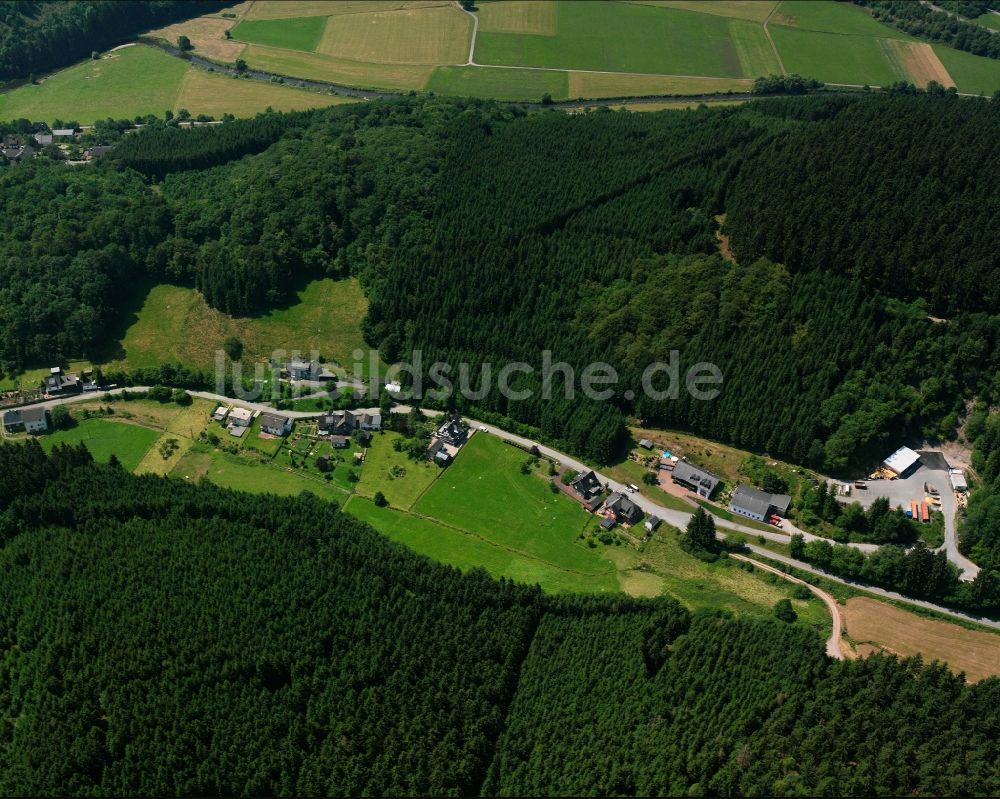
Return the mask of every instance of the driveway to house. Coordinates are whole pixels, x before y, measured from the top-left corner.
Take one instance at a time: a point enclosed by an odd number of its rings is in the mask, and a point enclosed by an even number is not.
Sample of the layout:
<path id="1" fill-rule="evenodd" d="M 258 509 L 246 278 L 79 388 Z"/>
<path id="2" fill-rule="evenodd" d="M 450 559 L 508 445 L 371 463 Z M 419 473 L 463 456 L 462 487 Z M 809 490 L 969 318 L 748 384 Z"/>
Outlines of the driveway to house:
<path id="1" fill-rule="evenodd" d="M 826 651 L 829 656 L 836 659 L 845 659 L 840 646 L 840 641 L 842 634 L 842 620 L 838 604 L 833 596 L 810 584 L 805 581 L 784 572 L 772 566 L 739 554 L 732 554 L 731 557 L 752 564 L 756 567 L 774 574 L 790 582 L 805 586 L 815 595 L 823 601 L 832 617 L 832 632 L 826 643 Z"/>

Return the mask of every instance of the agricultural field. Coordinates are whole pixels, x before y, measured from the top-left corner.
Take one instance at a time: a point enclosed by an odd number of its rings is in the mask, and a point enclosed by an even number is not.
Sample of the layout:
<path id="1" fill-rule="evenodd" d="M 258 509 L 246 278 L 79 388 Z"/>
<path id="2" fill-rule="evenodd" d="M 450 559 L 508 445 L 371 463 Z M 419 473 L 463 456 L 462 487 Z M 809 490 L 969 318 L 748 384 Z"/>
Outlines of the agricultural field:
<path id="1" fill-rule="evenodd" d="M 114 453 L 126 470 L 133 471 L 159 437 L 159 432 L 144 426 L 122 421 L 115 421 L 105 418 L 92 418 L 90 419 L 78 419 L 73 427 L 52 432 L 39 438 L 41 445 L 47 452 L 59 444 L 85 444 L 97 462 L 107 462 Z"/>
<path id="2" fill-rule="evenodd" d="M 317 16 L 330 16 L 376 12 L 381 11 L 446 6 L 453 5 L 449 0 L 337 0 L 333 2 L 329 0 L 256 0 L 247 14 L 246 19 L 278 19 L 290 17 Z"/>
<path id="3" fill-rule="evenodd" d="M 925 617 L 867 597 L 853 597 L 847 601 L 845 610 L 846 632 L 856 656 L 864 656 L 878 650 L 903 656 L 921 655 L 925 662 L 940 660 L 946 662 L 954 672 L 964 672 L 969 680 L 974 682 L 1000 674 L 1000 635 L 983 630 L 971 630 L 959 625 Z"/>
<path id="4" fill-rule="evenodd" d="M 886 85 L 902 80 L 911 80 L 910 76 L 902 70 L 890 55 L 889 39 L 877 39 L 872 37 L 852 36 L 775 25 L 769 28 L 787 72 L 805 75 L 824 82 L 855 85 Z"/>
<path id="5" fill-rule="evenodd" d="M 534 473 L 522 474 L 520 467 L 529 455 L 493 436 L 476 433 L 468 442 L 451 465 L 413 507 L 413 513 L 477 535 L 503 548 L 512 549 L 581 573 L 600 573 L 608 568 L 579 539 L 585 527 L 595 518 L 564 494 L 551 492 L 547 480 Z"/>
<path id="6" fill-rule="evenodd" d="M 752 88 L 752 80 L 728 78 L 673 77 L 648 75 L 576 72 L 569 72 L 568 98 L 598 99 L 608 97 L 655 95 L 683 95 L 710 94 L 724 92 L 746 92 Z"/>
<path id="7" fill-rule="evenodd" d="M 150 114 L 162 116 L 165 110 L 174 108 L 184 74 L 190 67 L 182 61 L 150 47 L 136 45 L 103 54 L 99 60 L 88 60 L 43 78 L 38 85 L 27 85 L 0 95 L 0 119 L 26 118 L 36 121 L 68 120 L 74 119 L 84 124 L 109 117 L 126 118 Z M 189 109 L 197 115 L 199 109 Z"/>
<path id="8" fill-rule="evenodd" d="M 779 4 L 779 0 L 626 0 L 635 4 L 666 8 L 672 8 L 686 10 L 763 23 Z"/>
<path id="9" fill-rule="evenodd" d="M 240 55 L 245 46 L 243 43 L 225 37 L 225 32 L 235 26 L 253 4 L 252 0 L 238 4 L 220 12 L 182 21 L 147 33 L 149 37 L 163 40 L 169 44 L 175 46 L 180 35 L 188 36 L 195 54 L 214 60 L 232 63 Z M 225 12 L 228 16 L 222 17 Z"/>
<path id="10" fill-rule="evenodd" d="M 321 54 L 360 61 L 436 65 L 466 63 L 474 23 L 470 16 L 453 5 L 409 10 L 388 11 L 364 14 L 343 14 L 330 17 L 316 49 Z"/>
<path id="11" fill-rule="evenodd" d="M 178 109 L 185 108 L 195 114 L 204 113 L 218 118 L 228 113 L 238 116 L 248 116 L 268 110 L 283 111 L 304 110 L 356 102 L 355 98 L 252 80 L 232 78 L 197 69 L 190 69 L 183 77 L 175 104 Z"/>
<path id="12" fill-rule="evenodd" d="M 745 78 L 733 36 L 736 30 L 748 53 L 759 51 L 751 44 L 755 37 L 766 45 L 766 37 L 762 27 L 749 22 L 682 10 L 629 4 L 594 3 L 570 0 L 557 6 L 558 34 L 543 35 L 479 32 L 475 56 L 476 63 L 530 66 L 551 68 Z"/>
<path id="13" fill-rule="evenodd" d="M 547 93 L 554 101 L 570 98 L 567 72 L 505 68 L 486 68 L 463 66 L 445 66 L 436 68 L 427 83 L 426 89 L 443 95 L 460 96 L 481 96 L 512 101 L 538 101 Z"/>
<path id="14" fill-rule="evenodd" d="M 233 318 L 207 306 L 202 295 L 193 289 L 164 284 L 153 287 L 127 323 L 121 341 L 121 352 L 109 365 L 130 368 L 152 367 L 165 363 L 179 363 L 202 369 L 214 369 L 216 355 L 227 337 L 236 336 L 243 344 L 245 362 L 267 361 L 275 350 L 298 351 L 306 355 L 315 349 L 322 357 L 352 367 L 354 350 L 368 351 L 360 331 L 360 323 L 367 310 L 367 302 L 356 278 L 342 280 L 322 279 L 308 284 L 298 294 L 298 304 L 253 318 Z M 363 369 L 368 370 L 367 359 Z"/>
<path id="15" fill-rule="evenodd" d="M 477 12 L 480 33 L 509 33 L 554 36 L 558 33 L 557 16 L 557 0 L 504 0 L 500 2 L 481 3 Z"/>
<path id="16" fill-rule="evenodd" d="M 327 22 L 327 16 L 305 16 L 275 20 L 244 20 L 232 29 L 231 34 L 233 38 L 240 42 L 313 52 L 319 42 Z"/>
<path id="17" fill-rule="evenodd" d="M 934 43 L 932 48 L 939 59 L 955 82 L 960 91 L 964 92 L 989 96 L 1000 89 L 1000 60 L 978 56 Z"/>
<path id="18" fill-rule="evenodd" d="M 347 512 L 370 524 L 386 536 L 402 543 L 419 553 L 461 569 L 484 568 L 495 577 L 502 577 L 530 584 L 539 584 L 549 592 L 613 593 L 621 590 L 612 565 L 608 563 L 605 572 L 594 574 L 582 574 L 500 547 L 460 530 L 443 525 L 433 520 L 417 516 L 391 508 L 379 508 L 370 501 L 356 495 L 346 505 Z"/>
<path id="19" fill-rule="evenodd" d="M 0 96 L 0 119 L 28 118 L 34 121 L 73 120 L 85 124 L 111 117 L 117 119 L 155 114 L 162 117 L 166 110 L 176 111 L 184 107 L 193 115 L 204 114 L 219 116 L 226 113 L 242 116 L 252 115 L 271 107 L 276 110 L 292 110 L 324 106 L 345 102 L 345 98 L 257 81 L 240 80 L 196 68 L 155 48 L 135 44 L 103 55 L 99 60 L 88 60 L 44 78 L 38 85 L 26 85 Z"/>
<path id="20" fill-rule="evenodd" d="M 367 63 L 322 54 L 301 52 L 250 44 L 244 52 L 243 58 L 251 68 L 272 72 L 276 74 L 354 86 L 364 89 L 405 90 L 422 90 L 433 72 L 434 66 L 421 65 L 378 63 Z"/>
<path id="21" fill-rule="evenodd" d="M 908 40 L 913 38 L 904 33 L 877 21 L 864 9 L 851 3 L 835 2 L 817 2 L 813 0 L 783 0 L 778 6 L 770 20 L 769 26 L 782 26 L 798 28 L 802 30 L 879 38 L 902 39 Z"/>

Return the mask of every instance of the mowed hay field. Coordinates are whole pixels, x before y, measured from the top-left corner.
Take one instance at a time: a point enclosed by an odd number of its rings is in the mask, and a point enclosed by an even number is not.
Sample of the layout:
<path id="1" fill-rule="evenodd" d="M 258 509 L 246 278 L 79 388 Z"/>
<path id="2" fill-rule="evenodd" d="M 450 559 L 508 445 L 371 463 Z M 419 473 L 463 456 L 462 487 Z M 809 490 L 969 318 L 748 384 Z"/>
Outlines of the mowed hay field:
<path id="1" fill-rule="evenodd" d="M 910 77 L 890 55 L 888 40 L 862 36 L 853 36 L 772 25 L 769 29 L 779 51 L 785 68 L 789 72 L 808 76 L 824 82 L 857 85 L 887 85 L 900 80 L 910 81 Z"/>
<path id="2" fill-rule="evenodd" d="M 357 102 L 356 98 L 282 86 L 274 84 L 217 75 L 198 69 L 191 69 L 184 75 L 175 104 L 176 108 L 185 108 L 196 114 L 203 113 L 218 117 L 230 112 L 237 116 L 247 116 L 270 109 L 277 111 L 301 110 Z"/>
<path id="3" fill-rule="evenodd" d="M 56 431 L 40 438 L 44 450 L 49 451 L 58 444 L 84 444 L 97 462 L 107 462 L 114 453 L 126 470 L 133 471 L 160 435 L 158 431 L 140 425 L 100 418 L 93 418 L 80 421 L 70 429 Z"/>
<path id="4" fill-rule="evenodd" d="M 478 8 L 479 26 L 479 33 L 512 33 L 554 36 L 557 32 L 557 0 L 498 0 L 494 2 L 481 3 Z"/>
<path id="5" fill-rule="evenodd" d="M 182 80 L 189 67 L 185 62 L 150 47 L 135 45 L 104 54 L 99 60 L 88 60 L 44 78 L 38 85 L 27 85 L 0 95 L 0 119 L 12 119 L 22 117 L 35 121 L 76 120 L 83 124 L 89 124 L 98 119 L 131 117 L 150 114 L 162 116 L 165 110 L 174 108 Z"/>
<path id="6" fill-rule="evenodd" d="M 202 369 L 214 369 L 215 355 L 227 337 L 236 336 L 243 344 L 243 361 L 267 360 L 274 350 L 300 350 L 304 355 L 316 349 L 323 358 L 335 360 L 351 368 L 354 349 L 366 349 L 359 325 L 367 309 L 367 302 L 356 279 L 337 280 L 327 279 L 315 281 L 299 292 L 297 304 L 254 318 L 233 318 L 207 306 L 202 296 L 194 289 L 163 284 L 152 288 L 132 321 L 128 323 L 121 342 L 124 360 L 113 364 L 136 368 L 157 366 L 164 363 L 179 363 Z"/>
<path id="7" fill-rule="evenodd" d="M 634 75 L 578 72 L 569 72 L 569 98 L 598 99 L 608 97 L 683 94 L 709 94 L 728 91 L 741 92 L 749 91 L 752 87 L 752 80 L 725 78 L 678 78 L 649 75 Z"/>
<path id="8" fill-rule="evenodd" d="M 453 5 L 451 0 L 255 0 L 245 18 L 250 20 L 313 16 L 330 16 L 347 14 L 368 13 L 382 11 Z"/>
<path id="9" fill-rule="evenodd" d="M 990 96 L 1000 89 L 1000 60 L 983 57 L 960 51 L 940 45 L 933 45 L 933 50 L 956 83 L 959 91 Z"/>
<path id="10" fill-rule="evenodd" d="M 909 75 L 916 86 L 923 88 L 927 86 L 929 82 L 934 81 L 946 87 L 956 86 L 955 82 L 937 56 L 931 45 L 927 43 L 894 40 L 886 42 L 889 54 L 896 62 L 900 71 Z"/>
<path id="11" fill-rule="evenodd" d="M 557 31 L 555 35 L 480 32 L 477 40 L 475 58 L 477 63 L 588 70 L 724 77 L 745 77 L 739 55 L 732 39 L 732 30 L 745 26 L 739 35 L 748 43 L 756 37 L 767 41 L 762 26 L 749 22 L 677 9 L 621 3 L 594 3 L 583 0 L 567 0 L 556 5 Z"/>
<path id="12" fill-rule="evenodd" d="M 362 61 L 434 65 L 466 63 L 473 26 L 472 17 L 455 7 L 432 7 L 422 9 L 393 11 L 365 14 L 337 15 L 328 20 L 317 50 L 321 54 Z"/>
<path id="13" fill-rule="evenodd" d="M 563 100 L 573 96 L 569 90 L 570 78 L 568 73 L 560 71 L 502 68 L 488 68 L 461 66 L 445 66 L 435 69 L 425 87 L 429 91 L 450 96 L 479 96 L 512 101 L 540 101 L 545 94 L 549 94 L 553 100 Z"/>
<path id="14" fill-rule="evenodd" d="M 320 54 L 254 45 L 249 45 L 242 56 L 250 67 L 283 75 L 331 82 L 364 88 L 398 90 L 423 89 L 435 67 L 427 65 L 368 63 Z"/>
<path id="15" fill-rule="evenodd" d="M 864 597 L 854 597 L 847 601 L 845 615 L 847 635 L 858 644 L 862 654 L 872 651 L 882 650 L 904 656 L 921 655 L 925 661 L 938 660 L 946 662 L 954 672 L 964 671 L 971 682 L 1000 674 L 1000 635 L 991 632 L 968 629 L 959 625 L 920 616 L 882 602 Z"/>
<path id="16" fill-rule="evenodd" d="M 197 55 L 225 62 L 234 62 L 245 47 L 243 43 L 225 38 L 225 31 L 230 30 L 237 24 L 242 16 L 253 3 L 248 1 L 237 6 L 226 9 L 226 13 L 235 14 L 235 18 L 225 18 L 216 13 L 187 20 L 162 28 L 151 31 L 146 35 L 164 40 L 174 46 L 179 36 L 184 35 L 188 37 Z"/>
<path id="17" fill-rule="evenodd" d="M 912 39 L 913 37 L 877 21 L 864 9 L 851 3 L 822 0 L 782 0 L 769 21 L 769 29 L 773 30 L 772 26 L 782 26 L 795 27 L 804 30 L 881 38 Z"/>
<path id="18" fill-rule="evenodd" d="M 245 20 L 232 29 L 232 36 L 239 41 L 277 47 L 309 51 L 314 50 L 319 42 L 327 22 L 327 16 L 307 16 L 272 20 Z"/>
<path id="19" fill-rule="evenodd" d="M 635 4 L 681 9 L 758 22 L 764 22 L 779 3 L 779 0 L 626 0 Z"/>

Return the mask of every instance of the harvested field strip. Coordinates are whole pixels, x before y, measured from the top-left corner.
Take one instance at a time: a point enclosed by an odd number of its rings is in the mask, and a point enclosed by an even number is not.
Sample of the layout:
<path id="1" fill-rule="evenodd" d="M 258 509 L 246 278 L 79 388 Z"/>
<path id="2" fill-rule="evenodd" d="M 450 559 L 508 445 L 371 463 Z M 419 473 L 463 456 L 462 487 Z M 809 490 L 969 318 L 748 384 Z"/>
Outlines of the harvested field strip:
<path id="1" fill-rule="evenodd" d="M 955 624 L 926 618 L 879 601 L 863 597 L 855 597 L 848 600 L 845 613 L 847 634 L 861 654 L 869 651 L 866 646 L 903 656 L 921 655 L 925 661 L 939 660 L 946 662 L 954 672 L 964 671 L 970 681 L 977 681 L 1000 674 L 1000 635 L 984 631 L 970 630 Z"/>

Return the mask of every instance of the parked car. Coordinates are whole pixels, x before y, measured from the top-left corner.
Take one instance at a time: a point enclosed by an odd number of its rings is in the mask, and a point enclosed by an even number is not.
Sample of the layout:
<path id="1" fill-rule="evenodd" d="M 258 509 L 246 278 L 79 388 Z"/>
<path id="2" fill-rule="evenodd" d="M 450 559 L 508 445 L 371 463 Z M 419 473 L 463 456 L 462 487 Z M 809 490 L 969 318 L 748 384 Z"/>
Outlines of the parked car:
<path id="1" fill-rule="evenodd" d="M 480 425 L 478 429 L 482 432 L 488 432 L 488 428 L 484 425 Z"/>
<path id="2" fill-rule="evenodd" d="M 867 490 L 867 484 L 863 481 L 854 481 L 854 487 L 862 490 Z"/>

